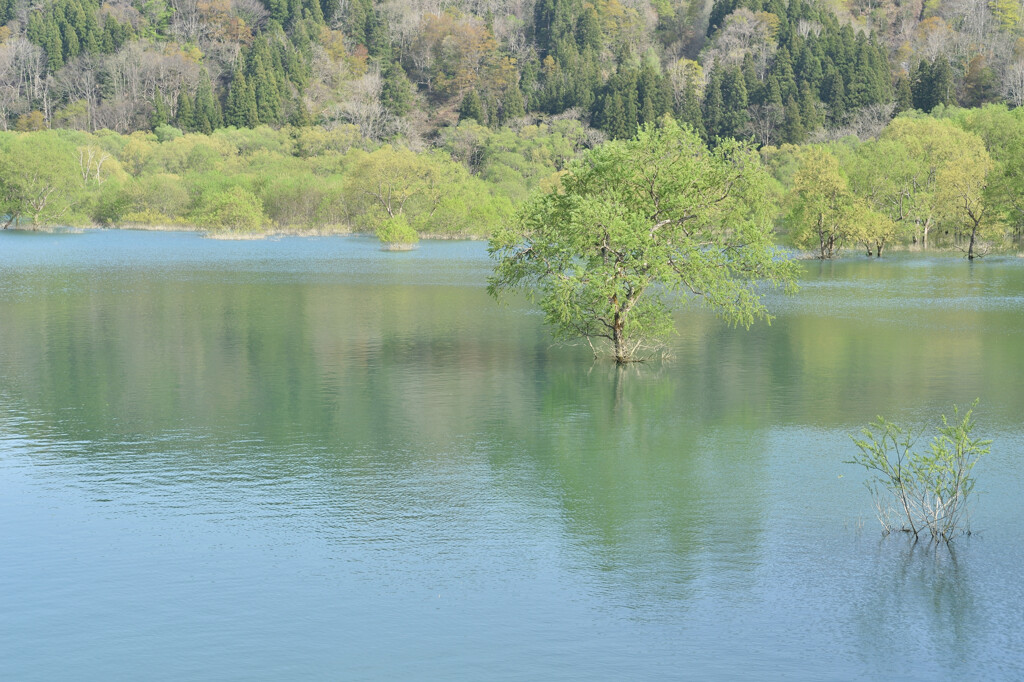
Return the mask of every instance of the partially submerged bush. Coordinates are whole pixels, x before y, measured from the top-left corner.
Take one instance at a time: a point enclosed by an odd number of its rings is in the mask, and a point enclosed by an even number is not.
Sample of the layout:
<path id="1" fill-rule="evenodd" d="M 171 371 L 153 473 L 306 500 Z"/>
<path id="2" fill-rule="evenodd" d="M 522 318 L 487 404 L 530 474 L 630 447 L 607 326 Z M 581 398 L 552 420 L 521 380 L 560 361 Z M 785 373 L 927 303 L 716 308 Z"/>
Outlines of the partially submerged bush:
<path id="1" fill-rule="evenodd" d="M 415 244 L 419 241 L 419 237 L 417 233 L 408 222 L 403 213 L 386 219 L 379 225 L 376 231 L 377 237 L 386 245 L 395 247 L 410 246 Z"/>
<path id="2" fill-rule="evenodd" d="M 226 190 L 215 193 L 206 200 L 203 209 L 195 215 L 194 219 L 197 225 L 210 228 L 243 232 L 251 232 L 260 228 L 265 220 L 259 198 L 244 188 L 234 185 Z"/>
<path id="3" fill-rule="evenodd" d="M 917 452 L 912 450 L 921 432 L 903 428 L 881 417 L 862 430 L 863 438 L 851 437 L 860 451 L 849 463 L 862 465 L 872 476 L 866 483 L 873 497 L 884 532 L 901 531 L 910 533 L 916 538 L 927 530 L 932 540 L 948 542 L 958 533 L 969 532 L 967 505 L 975 483 L 970 473 L 980 457 L 988 452 L 991 441 L 974 438 L 971 434 L 974 427 L 973 409 L 977 401 L 962 415 L 955 404 L 952 422 L 942 415 L 942 424 L 927 451 Z"/>

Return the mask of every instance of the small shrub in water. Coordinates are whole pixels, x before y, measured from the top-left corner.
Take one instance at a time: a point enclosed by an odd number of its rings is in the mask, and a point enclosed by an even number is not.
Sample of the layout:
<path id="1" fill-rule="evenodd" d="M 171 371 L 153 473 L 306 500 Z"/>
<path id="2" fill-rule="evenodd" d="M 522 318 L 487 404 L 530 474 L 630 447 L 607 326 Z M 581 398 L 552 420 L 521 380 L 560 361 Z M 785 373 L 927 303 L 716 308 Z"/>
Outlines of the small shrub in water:
<path id="1" fill-rule="evenodd" d="M 967 504 L 976 483 L 970 473 L 980 457 L 989 452 L 990 441 L 973 437 L 973 409 L 977 401 L 962 415 L 955 404 L 952 420 L 942 415 L 941 426 L 926 451 L 914 451 L 914 446 L 921 432 L 903 428 L 881 417 L 862 430 L 862 438 L 851 436 L 859 451 L 849 463 L 862 465 L 873 476 L 866 482 L 875 502 L 879 519 L 886 534 L 895 530 L 911 533 L 915 538 L 928 531 L 932 540 L 948 542 L 958 533 L 968 532 Z"/>
<path id="2" fill-rule="evenodd" d="M 398 214 L 397 216 L 386 218 L 376 230 L 376 235 L 385 245 L 411 245 L 415 244 L 419 241 L 419 237 L 416 231 L 408 222 L 404 214 Z"/>

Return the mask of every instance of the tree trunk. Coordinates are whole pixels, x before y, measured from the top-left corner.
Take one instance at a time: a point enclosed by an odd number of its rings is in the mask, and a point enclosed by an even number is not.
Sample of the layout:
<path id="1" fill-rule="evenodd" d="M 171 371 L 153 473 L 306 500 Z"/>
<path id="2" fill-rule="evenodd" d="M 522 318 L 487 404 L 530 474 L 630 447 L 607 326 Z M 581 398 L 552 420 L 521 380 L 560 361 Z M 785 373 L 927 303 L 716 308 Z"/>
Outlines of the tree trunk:
<path id="1" fill-rule="evenodd" d="M 623 335 L 623 325 L 619 313 L 616 312 L 613 323 L 613 338 L 615 358 L 617 364 L 623 364 L 631 361 L 627 354 L 624 336 Z"/>

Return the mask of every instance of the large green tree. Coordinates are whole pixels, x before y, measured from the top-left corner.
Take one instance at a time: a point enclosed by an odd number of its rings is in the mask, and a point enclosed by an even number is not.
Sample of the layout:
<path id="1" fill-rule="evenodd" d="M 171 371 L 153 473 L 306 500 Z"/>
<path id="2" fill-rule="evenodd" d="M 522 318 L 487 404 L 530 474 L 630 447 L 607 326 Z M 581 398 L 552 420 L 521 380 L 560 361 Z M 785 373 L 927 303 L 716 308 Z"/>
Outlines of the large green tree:
<path id="1" fill-rule="evenodd" d="M 29 134 L 4 134 L 0 141 L 0 228 L 6 228 L 21 221 L 29 221 L 33 227 L 77 222 L 76 210 L 81 200 L 83 176 L 79 172 L 84 170 L 73 146 L 59 137 L 55 130 Z"/>
<path id="2" fill-rule="evenodd" d="M 856 237 L 853 231 L 858 219 L 858 201 L 849 188 L 848 181 L 841 169 L 838 159 L 827 149 L 815 146 L 804 149 L 802 153 L 788 201 L 789 207 L 787 218 L 793 242 L 797 247 L 814 251 L 818 258 L 830 260 L 844 243 Z"/>
<path id="3" fill-rule="evenodd" d="M 593 150 L 565 174 L 556 190 L 537 195 L 520 210 L 516 221 L 493 235 L 489 251 L 498 261 L 488 286 L 492 296 L 521 288 L 540 305 L 557 338 L 610 343 L 616 362 L 623 363 L 644 359 L 646 349 L 657 348 L 674 329 L 671 311 L 694 296 L 727 320 L 747 326 L 769 315 L 761 300 L 762 283 L 793 286 L 794 266 L 773 247 L 769 179 L 755 151 L 748 145 L 727 139 L 710 151 L 695 132 L 667 118 L 656 124 L 645 124 L 631 141 L 612 141 Z"/>

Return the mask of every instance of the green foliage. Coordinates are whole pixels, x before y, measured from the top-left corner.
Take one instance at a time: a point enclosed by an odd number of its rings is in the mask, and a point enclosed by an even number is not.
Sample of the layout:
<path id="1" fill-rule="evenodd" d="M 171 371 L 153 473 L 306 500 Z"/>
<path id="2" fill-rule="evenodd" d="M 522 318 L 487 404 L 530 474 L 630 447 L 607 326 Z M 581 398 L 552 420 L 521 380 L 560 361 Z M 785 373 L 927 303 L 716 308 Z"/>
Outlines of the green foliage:
<path id="1" fill-rule="evenodd" d="M 376 97 L 389 119 L 411 117 L 394 128 L 432 132 L 448 122 L 453 111 L 493 128 L 533 115 L 572 115 L 618 140 L 671 111 L 713 140 L 718 136 L 745 139 L 752 135 L 748 109 L 774 112 L 781 124 L 774 134 L 759 133 L 762 142 L 799 142 L 824 126 L 845 127 L 866 107 L 896 103 L 897 112 L 915 106 L 924 112 L 961 103 L 973 106 L 1013 96 L 1011 46 L 1021 33 L 1020 10 L 1009 0 L 990 0 L 992 36 L 976 34 L 975 20 L 953 19 L 930 4 L 921 14 L 892 3 L 816 3 L 776 0 L 716 0 L 709 6 L 677 0 L 620 1 L 537 0 L 527 17 L 508 4 L 443 3 L 430 11 L 380 0 L 354 0 L 340 4 L 315 0 L 263 0 L 260 6 L 204 3 L 177 13 L 166 0 L 136 0 L 122 8 L 95 0 L 48 0 L 18 14 L 14 0 L 0 0 L 0 44 L 22 37 L 42 49 L 39 75 L 20 75 L 4 95 L 16 104 L 3 112 L 6 128 L 21 114 L 37 110 L 44 119 L 37 128 L 66 126 L 87 129 L 116 119 L 119 130 L 152 129 L 170 123 L 186 132 L 210 133 L 220 127 L 299 126 L 343 120 Z M 698 59 L 711 77 L 707 85 L 676 83 L 661 69 L 683 53 Z M 366 93 L 363 75 L 380 73 L 380 91 Z M 143 60 L 151 77 L 123 67 Z M 893 82 L 895 61 L 912 72 Z M 40 76 L 61 87 L 39 91 Z M 710 8 L 705 41 L 702 15 Z"/>
<path id="2" fill-rule="evenodd" d="M 161 92 L 157 90 L 154 100 L 154 108 L 150 119 L 151 127 L 155 130 L 160 127 L 168 125 L 171 119 L 169 110 L 164 100 Z"/>
<path id="3" fill-rule="evenodd" d="M 412 89 L 404 70 L 399 62 L 393 61 L 388 64 L 383 73 L 383 79 L 381 95 L 381 103 L 394 115 L 399 117 L 407 115 L 412 107 Z"/>
<path id="4" fill-rule="evenodd" d="M 233 186 L 225 190 L 217 192 L 206 198 L 199 210 L 194 214 L 193 219 L 197 226 L 239 232 L 252 232 L 258 230 L 264 223 L 261 201 L 253 193 L 239 186 Z"/>
<path id="5" fill-rule="evenodd" d="M 958 127 L 952 120 L 927 117 L 915 118 L 902 116 L 894 120 L 872 146 L 878 153 L 865 175 L 875 187 L 862 182 L 861 187 L 867 191 L 877 209 L 888 214 L 893 220 L 912 227 L 915 239 L 927 246 L 930 233 L 937 224 L 950 228 L 953 244 L 964 246 L 969 256 L 973 257 L 977 239 L 997 227 L 987 207 L 985 195 L 992 163 L 981 138 Z"/>
<path id="6" fill-rule="evenodd" d="M 819 147 L 808 147 L 801 156 L 799 166 L 793 179 L 793 186 L 788 200 L 789 210 L 786 221 L 790 228 L 790 234 L 794 244 L 799 248 L 812 250 L 820 259 L 830 259 L 850 236 L 856 217 L 856 201 L 849 189 L 847 178 L 841 171 L 838 159 L 826 149 Z"/>
<path id="7" fill-rule="evenodd" d="M 507 290 L 522 289 L 541 306 L 556 338 L 610 342 L 617 363 L 643 359 L 643 348 L 657 347 L 674 328 L 671 312 L 688 294 L 700 297 L 705 304 L 729 321 L 746 325 L 768 316 L 760 298 L 760 284 L 791 285 L 795 269 L 773 248 L 770 223 L 771 206 L 767 176 L 756 154 L 746 145 L 726 141 L 711 152 L 694 132 L 666 119 L 658 125 L 646 124 L 633 140 L 610 142 L 590 152 L 570 168 L 555 191 L 538 194 L 520 210 L 514 223 L 494 234 L 489 251 L 498 262 L 488 288 L 495 297 Z"/>
<path id="8" fill-rule="evenodd" d="M 156 136 L 158 141 L 162 143 L 172 141 L 181 137 L 184 133 L 179 129 L 166 124 L 162 124 L 154 127 L 154 133 Z"/>
<path id="9" fill-rule="evenodd" d="M 484 113 L 482 101 L 476 90 L 472 90 L 463 97 L 459 110 L 459 117 L 460 121 L 473 120 L 481 124 L 486 124 L 488 120 Z"/>
<path id="10" fill-rule="evenodd" d="M 408 222 L 408 221 L 403 213 L 393 217 L 389 217 L 383 220 L 377 228 L 375 232 L 380 241 L 387 245 L 404 246 L 411 246 L 419 241 L 419 237 L 417 233 Z"/>
<path id="11" fill-rule="evenodd" d="M 950 542 L 958 533 L 969 532 L 968 504 L 975 485 L 972 471 L 979 458 L 989 452 L 991 441 L 973 437 L 975 403 L 961 416 L 960 409 L 954 405 L 952 420 L 942 415 L 941 424 L 927 451 L 917 451 L 913 449 L 921 432 L 904 428 L 881 417 L 862 430 L 862 438 L 851 437 L 859 452 L 847 463 L 862 465 L 872 476 L 865 482 L 872 494 L 884 532 L 903 531 L 917 537 L 926 530 L 934 541 Z"/>
<path id="12" fill-rule="evenodd" d="M 386 220 L 402 216 L 416 231 L 434 234 L 488 233 L 494 228 L 494 223 L 475 223 L 482 216 L 492 215 L 492 219 L 500 220 L 501 216 L 482 209 L 495 201 L 485 184 L 471 177 L 465 167 L 440 154 L 417 154 L 408 149 L 386 145 L 368 154 L 356 152 L 352 154 L 353 165 L 347 179 L 347 191 L 352 198 L 354 213 L 352 220 L 358 226 L 375 232 Z"/>
<path id="13" fill-rule="evenodd" d="M 41 131 L 36 133 L 2 134 L 0 140 L 0 226 L 7 227 L 16 222 L 29 222 L 33 227 L 58 224 L 75 224 L 81 221 L 81 209 L 85 187 L 75 147 L 54 131 Z"/>

